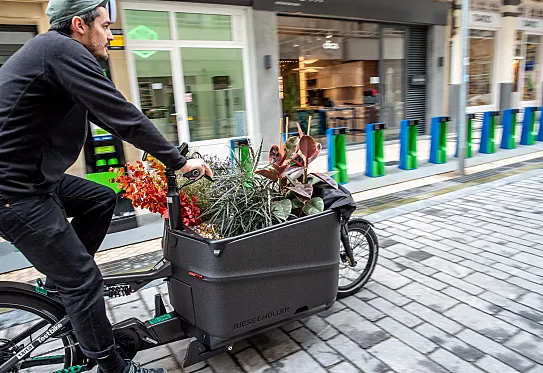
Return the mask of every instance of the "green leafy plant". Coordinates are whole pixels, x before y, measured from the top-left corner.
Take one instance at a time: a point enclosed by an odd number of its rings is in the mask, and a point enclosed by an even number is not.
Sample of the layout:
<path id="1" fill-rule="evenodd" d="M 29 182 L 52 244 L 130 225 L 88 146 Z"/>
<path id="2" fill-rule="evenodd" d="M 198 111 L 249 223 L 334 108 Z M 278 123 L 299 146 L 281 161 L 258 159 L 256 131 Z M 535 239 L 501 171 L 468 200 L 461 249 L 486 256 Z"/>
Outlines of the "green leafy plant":
<path id="1" fill-rule="evenodd" d="M 309 135 L 305 135 L 298 124 L 299 137 L 290 137 L 281 146 L 273 145 L 269 153 L 269 166 L 263 169 L 257 170 L 256 173 L 265 177 L 277 184 L 281 198 L 272 203 L 272 212 L 277 219 L 285 221 L 292 216 L 297 217 L 319 213 L 324 210 L 324 201 L 319 197 L 313 197 L 313 185 L 320 182 L 325 182 L 337 189 L 337 183 L 329 174 L 309 172 L 309 166 L 318 156 L 322 149 L 322 145 L 318 143 Z"/>
<path id="2" fill-rule="evenodd" d="M 268 179 L 255 174 L 260 159 L 262 144 L 256 154 L 249 145 L 248 149 L 250 154 L 249 160 L 245 157 L 243 162 L 237 157 L 233 157 L 234 167 L 215 174 L 213 183 L 209 184 L 204 193 L 206 201 L 209 205 L 202 211 L 201 219 L 205 222 L 212 225 L 217 233 L 224 237 L 231 237 L 254 231 L 271 226 L 278 221 L 273 212 L 274 206 L 272 202 L 280 196 Z"/>

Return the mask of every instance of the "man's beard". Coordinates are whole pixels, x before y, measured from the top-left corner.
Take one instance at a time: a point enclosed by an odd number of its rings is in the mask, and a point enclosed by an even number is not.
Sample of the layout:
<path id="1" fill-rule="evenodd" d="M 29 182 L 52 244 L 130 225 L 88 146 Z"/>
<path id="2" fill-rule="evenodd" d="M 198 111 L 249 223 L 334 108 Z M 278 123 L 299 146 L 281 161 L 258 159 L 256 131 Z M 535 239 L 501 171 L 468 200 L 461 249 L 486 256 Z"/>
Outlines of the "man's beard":
<path id="1" fill-rule="evenodd" d="M 106 61 L 109 59 L 109 55 L 106 53 L 102 53 L 104 54 L 97 52 L 102 48 L 96 45 L 92 45 L 92 46 L 86 48 L 89 50 L 89 51 L 97 60 L 102 61 Z"/>

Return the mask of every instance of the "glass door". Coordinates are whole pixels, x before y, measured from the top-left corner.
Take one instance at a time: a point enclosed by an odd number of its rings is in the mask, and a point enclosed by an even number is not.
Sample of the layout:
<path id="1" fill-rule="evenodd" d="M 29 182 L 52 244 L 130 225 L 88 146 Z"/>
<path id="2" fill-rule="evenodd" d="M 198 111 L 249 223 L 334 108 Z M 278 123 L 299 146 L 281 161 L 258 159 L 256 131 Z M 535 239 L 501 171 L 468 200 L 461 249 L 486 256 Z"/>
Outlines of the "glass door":
<path id="1" fill-rule="evenodd" d="M 176 145 L 180 144 L 180 138 L 178 129 L 185 116 L 178 109 L 183 109 L 176 100 L 176 93 L 178 89 L 173 71 L 180 71 L 171 65 L 175 60 L 173 49 L 149 50 L 131 50 L 131 56 L 136 74 L 137 86 L 134 91 L 138 92 L 140 109 L 169 141 Z"/>
<path id="2" fill-rule="evenodd" d="M 184 79 L 184 93 L 190 137 L 192 141 L 203 141 L 216 139 L 231 138 L 237 136 L 247 136 L 246 127 L 246 109 L 242 55 L 241 49 L 231 48 L 181 48 L 181 55 Z"/>
<path id="3" fill-rule="evenodd" d="M 382 27 L 382 65 L 381 74 L 382 106 L 381 115 L 383 122 L 387 123 L 386 137 L 389 139 L 399 137 L 400 129 L 400 121 L 404 119 L 405 95 L 405 28 L 401 27 Z"/>
<path id="4" fill-rule="evenodd" d="M 521 75 L 522 81 L 521 100 L 527 103 L 525 105 L 537 105 L 537 94 L 540 87 L 540 80 L 539 76 L 540 70 L 540 56 L 541 52 L 540 48 L 541 42 L 541 36 L 537 35 L 525 35 L 522 49 L 523 55 L 523 66 Z"/>
<path id="5" fill-rule="evenodd" d="M 209 146 L 205 151 L 220 154 L 232 137 L 251 137 L 254 133 L 251 107 L 250 82 L 248 45 L 246 27 L 246 15 L 244 10 L 172 3 L 157 4 L 150 9 L 149 4 L 123 2 L 127 48 L 130 58 L 132 81 L 132 91 L 138 93 L 140 108 L 172 142 L 196 142 L 199 148 Z"/>

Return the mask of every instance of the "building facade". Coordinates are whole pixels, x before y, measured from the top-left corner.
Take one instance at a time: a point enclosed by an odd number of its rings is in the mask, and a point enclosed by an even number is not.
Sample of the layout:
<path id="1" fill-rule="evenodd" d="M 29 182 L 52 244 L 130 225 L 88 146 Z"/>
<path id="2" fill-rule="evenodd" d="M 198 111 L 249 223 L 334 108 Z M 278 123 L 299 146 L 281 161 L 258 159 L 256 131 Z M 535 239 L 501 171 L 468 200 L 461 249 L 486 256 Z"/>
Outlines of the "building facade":
<path id="1" fill-rule="evenodd" d="M 469 29 L 469 69 L 468 102 L 467 111 L 471 113 L 480 113 L 490 110 L 501 110 L 509 108 L 523 108 L 529 106 L 541 106 L 543 83 L 541 72 L 541 64 L 543 53 L 541 46 L 543 34 L 543 3 L 538 1 L 502 0 L 472 0 Z M 458 107 L 455 99 L 461 79 L 460 73 L 461 65 L 461 41 L 458 29 L 461 23 L 460 16 L 460 2 L 455 1 L 451 26 L 450 113 L 454 116 Z"/>
<path id="2" fill-rule="evenodd" d="M 273 1 L 269 0 L 122 1 L 116 3 L 116 21 L 112 26 L 117 39 L 112 44 L 108 69 L 113 81 L 122 93 L 132 102 L 175 144 L 188 141 L 202 152 L 228 155 L 231 138 L 249 137 L 258 145 L 263 138 L 265 148 L 278 141 L 287 121 L 291 124 L 289 131 L 294 131 L 296 121 L 305 129 L 311 120 L 311 134 L 318 138 L 325 135 L 326 128 L 340 126 L 361 130 L 348 138 L 351 143 L 363 142 L 365 124 L 380 121 L 388 123 L 387 138 L 396 139 L 399 135 L 399 124 L 402 119 L 418 119 L 420 133 L 427 133 L 431 116 L 446 114 L 451 51 L 447 48 L 451 30 L 449 5 L 431 0 L 412 0 L 408 2 L 356 0 Z M 46 32 L 49 27 L 44 13 L 48 1 L 0 2 L 3 10 L 0 21 L 0 62 L 36 33 Z M 495 103 L 496 79 L 480 83 L 476 92 L 482 92 L 491 84 L 490 92 L 471 98 L 475 102 Z M 540 73 L 519 74 L 517 90 L 533 92 L 533 79 L 541 79 Z M 523 33 L 520 52 L 532 57 L 534 41 L 531 33 Z M 132 161 L 139 157 L 139 151 L 125 145 L 126 160 Z M 71 171 L 76 174 L 84 174 L 84 162 L 80 161 Z M 488 51 L 499 43 L 484 42 Z M 482 33 L 476 36 L 485 41 L 489 38 Z M 499 34 L 500 23 L 492 29 Z M 532 98 L 534 93 L 521 96 Z"/>

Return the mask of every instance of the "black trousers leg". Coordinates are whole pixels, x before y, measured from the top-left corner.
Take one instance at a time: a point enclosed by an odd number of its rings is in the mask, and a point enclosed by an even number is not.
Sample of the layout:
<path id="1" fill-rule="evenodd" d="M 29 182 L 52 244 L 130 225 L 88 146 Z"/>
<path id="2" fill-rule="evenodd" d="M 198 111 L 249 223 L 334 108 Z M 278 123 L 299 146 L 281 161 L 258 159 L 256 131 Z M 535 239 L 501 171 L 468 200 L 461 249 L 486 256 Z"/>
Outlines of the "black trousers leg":
<path id="1" fill-rule="evenodd" d="M 106 315 L 103 293 L 103 281 L 102 276 L 92 256 L 105 235 L 109 221 L 93 221 L 87 217 L 74 222 L 80 231 L 76 233 L 76 228 L 68 223 L 66 214 L 73 206 L 66 209 L 57 194 L 29 196 L 0 196 L 0 229 L 5 237 L 15 245 L 38 270 L 54 281 L 61 297 L 83 352 L 89 357 L 97 359 L 108 356 L 114 350 L 114 339 L 111 325 Z M 68 183 L 73 189 L 59 187 L 58 191 L 67 199 L 77 202 L 81 195 L 88 195 L 93 188 L 104 188 L 97 184 L 81 179 Z M 99 213 L 89 203 L 86 210 L 90 216 L 101 216 L 105 219 L 105 212 Z M 104 195 L 113 193 L 103 190 Z M 78 233 L 83 234 L 83 240 L 79 237 Z M 99 228 L 91 233 L 92 228 Z M 89 226 L 83 227 L 84 222 Z M 80 187 L 75 188 L 78 182 Z"/>

